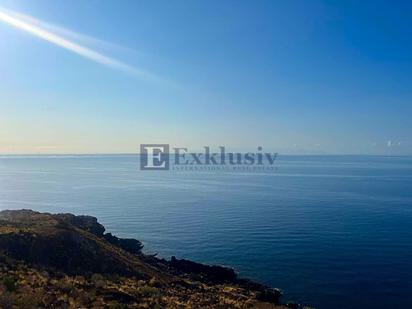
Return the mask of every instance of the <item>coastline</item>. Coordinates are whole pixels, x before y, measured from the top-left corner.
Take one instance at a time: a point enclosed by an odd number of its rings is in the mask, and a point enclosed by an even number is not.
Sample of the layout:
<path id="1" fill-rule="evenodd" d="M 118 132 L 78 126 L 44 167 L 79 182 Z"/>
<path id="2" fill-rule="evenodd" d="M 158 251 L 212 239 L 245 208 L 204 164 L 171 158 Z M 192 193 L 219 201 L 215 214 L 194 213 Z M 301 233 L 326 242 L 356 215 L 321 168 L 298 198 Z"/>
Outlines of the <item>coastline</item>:
<path id="1" fill-rule="evenodd" d="M 30 210 L 6 210 L 0 212 L 0 263 L 2 270 L 0 274 L 4 292 L 1 301 L 7 301 L 3 298 L 9 295 L 9 301 L 19 302 L 36 295 L 37 306 L 42 307 L 59 306 L 63 308 L 106 306 L 108 308 L 155 308 L 255 308 L 304 308 L 296 304 L 282 305 L 280 301 L 281 292 L 248 279 L 239 278 L 233 269 L 221 266 L 207 265 L 173 257 L 169 260 L 142 253 L 142 243 L 135 239 L 124 239 L 105 232 L 105 228 L 93 217 L 68 214 L 57 214 L 41 213 Z M 53 296 L 49 296 L 48 290 L 54 290 Z M 63 287 L 71 282 L 71 288 Z"/>

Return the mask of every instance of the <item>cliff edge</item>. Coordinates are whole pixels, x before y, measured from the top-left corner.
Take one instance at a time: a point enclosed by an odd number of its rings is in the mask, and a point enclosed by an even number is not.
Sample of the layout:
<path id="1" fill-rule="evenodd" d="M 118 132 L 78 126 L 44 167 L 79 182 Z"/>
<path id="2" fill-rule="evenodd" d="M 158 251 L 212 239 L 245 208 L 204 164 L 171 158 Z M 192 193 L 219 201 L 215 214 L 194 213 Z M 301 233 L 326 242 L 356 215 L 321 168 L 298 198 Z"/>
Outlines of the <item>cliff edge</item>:
<path id="1" fill-rule="evenodd" d="M 57 214 L 41 213 L 30 210 L 7 210 L 0 212 L 0 308 L 288 308 L 279 304 L 280 292 L 249 280 L 239 279 L 233 269 L 217 266 L 205 265 L 186 260 L 180 260 L 173 257 L 170 261 L 141 253 L 142 244 L 136 239 L 122 239 L 105 232 L 104 227 L 93 217 L 68 214 Z"/>

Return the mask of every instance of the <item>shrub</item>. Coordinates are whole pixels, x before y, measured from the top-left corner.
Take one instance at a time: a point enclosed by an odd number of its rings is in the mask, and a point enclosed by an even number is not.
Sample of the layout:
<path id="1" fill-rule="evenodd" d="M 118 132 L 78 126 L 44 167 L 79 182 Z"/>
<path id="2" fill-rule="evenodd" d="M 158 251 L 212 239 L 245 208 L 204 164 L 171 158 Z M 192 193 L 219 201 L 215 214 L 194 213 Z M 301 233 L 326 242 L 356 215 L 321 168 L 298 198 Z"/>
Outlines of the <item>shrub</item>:
<path id="1" fill-rule="evenodd" d="M 8 292 L 12 292 L 16 291 L 17 287 L 16 280 L 12 277 L 8 276 L 3 279 L 3 283 L 5 287 Z"/>
<path id="2" fill-rule="evenodd" d="M 99 274 L 93 274 L 91 278 L 91 281 L 96 288 L 101 288 L 105 286 L 105 280 L 103 276 Z"/>
<path id="3" fill-rule="evenodd" d="M 137 292 L 138 294 L 144 297 L 150 297 L 157 296 L 159 294 L 159 290 L 157 288 L 149 286 L 138 287 Z"/>

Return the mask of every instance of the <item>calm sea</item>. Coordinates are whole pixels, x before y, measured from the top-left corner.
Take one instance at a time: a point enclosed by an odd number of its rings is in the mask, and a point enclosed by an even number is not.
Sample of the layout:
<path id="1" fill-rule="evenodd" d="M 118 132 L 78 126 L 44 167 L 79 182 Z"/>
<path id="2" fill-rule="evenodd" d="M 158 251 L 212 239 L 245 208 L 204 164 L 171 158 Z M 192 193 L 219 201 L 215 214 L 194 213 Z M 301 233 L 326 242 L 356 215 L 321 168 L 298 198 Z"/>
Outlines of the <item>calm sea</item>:
<path id="1" fill-rule="evenodd" d="M 108 231 L 123 237 L 133 237 L 143 241 L 146 251 L 168 257 L 172 255 L 201 262 L 232 266 L 242 275 L 284 290 L 284 301 L 292 300 L 309 304 L 321 309 L 356 308 L 412 308 L 412 157 L 334 156 L 278 156 L 277 171 L 262 172 L 228 171 L 139 171 L 138 156 L 119 156 L 0 156 L 0 209 L 13 209 L 30 208 L 35 210 L 53 212 L 69 212 L 96 216 Z"/>

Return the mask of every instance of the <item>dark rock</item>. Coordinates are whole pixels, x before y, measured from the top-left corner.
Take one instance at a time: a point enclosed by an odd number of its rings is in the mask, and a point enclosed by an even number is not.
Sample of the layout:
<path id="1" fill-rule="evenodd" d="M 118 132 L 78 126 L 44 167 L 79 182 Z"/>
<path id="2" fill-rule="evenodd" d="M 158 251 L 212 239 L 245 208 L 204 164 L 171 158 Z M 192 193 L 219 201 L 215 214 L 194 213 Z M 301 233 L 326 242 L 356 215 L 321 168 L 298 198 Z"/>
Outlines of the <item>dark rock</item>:
<path id="1" fill-rule="evenodd" d="M 170 261 L 170 266 L 176 269 L 185 273 L 192 274 L 198 274 L 201 278 L 211 282 L 216 283 L 233 282 L 237 276 L 234 270 L 230 268 L 219 266 L 212 266 L 206 265 L 183 259 L 176 259 L 173 255 Z"/>
<path id="2" fill-rule="evenodd" d="M 76 216 L 72 214 L 64 213 L 66 214 L 61 214 L 53 215 L 53 217 L 57 218 L 63 221 L 67 222 L 76 227 L 87 231 L 97 236 L 102 237 L 105 231 L 105 230 L 104 226 L 99 223 L 98 224 L 97 218 L 90 216 L 83 216 L 85 215 Z"/>
<path id="3" fill-rule="evenodd" d="M 135 239 L 119 238 L 115 236 L 110 233 L 106 233 L 103 237 L 104 237 L 104 239 L 110 243 L 119 247 L 126 251 L 131 252 L 129 253 L 137 254 L 141 253 L 143 246 L 141 242 Z"/>
<path id="4" fill-rule="evenodd" d="M 257 299 L 261 301 L 266 302 L 277 304 L 279 304 L 281 295 L 282 295 L 280 291 L 276 289 L 262 288 L 262 290 L 258 293 L 257 294 Z"/>

